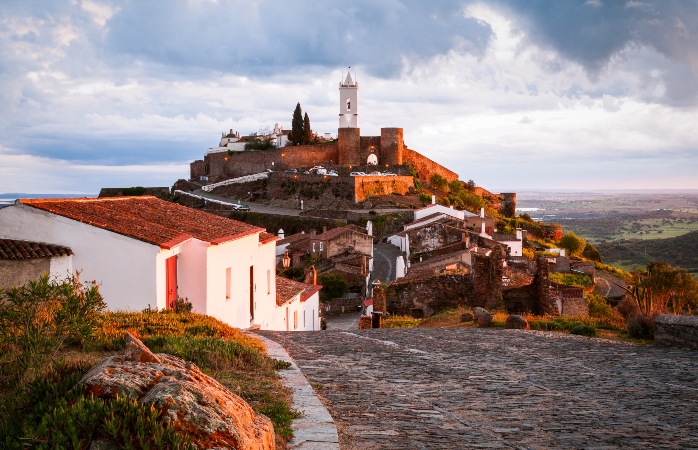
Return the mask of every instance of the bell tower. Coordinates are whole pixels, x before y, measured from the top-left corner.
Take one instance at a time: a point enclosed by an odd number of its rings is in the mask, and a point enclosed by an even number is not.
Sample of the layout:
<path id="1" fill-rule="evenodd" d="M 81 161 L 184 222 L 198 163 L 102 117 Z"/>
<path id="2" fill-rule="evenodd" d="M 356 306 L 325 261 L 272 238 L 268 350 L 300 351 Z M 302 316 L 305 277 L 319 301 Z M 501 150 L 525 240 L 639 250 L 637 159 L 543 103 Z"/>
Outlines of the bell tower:
<path id="1" fill-rule="evenodd" d="M 340 97 L 339 100 L 339 128 L 358 128 L 358 92 L 359 88 L 358 83 L 354 81 L 348 72 L 345 80 L 339 84 Z"/>

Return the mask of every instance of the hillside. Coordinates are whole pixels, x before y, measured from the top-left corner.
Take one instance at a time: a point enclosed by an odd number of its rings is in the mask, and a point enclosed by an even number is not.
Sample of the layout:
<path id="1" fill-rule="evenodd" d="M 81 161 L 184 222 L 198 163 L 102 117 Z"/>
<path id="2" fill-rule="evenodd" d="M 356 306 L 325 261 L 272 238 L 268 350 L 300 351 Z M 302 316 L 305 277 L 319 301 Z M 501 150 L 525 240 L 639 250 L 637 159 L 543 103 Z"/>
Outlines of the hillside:
<path id="1" fill-rule="evenodd" d="M 597 247 L 605 263 L 618 265 L 624 268 L 631 268 L 645 265 L 650 262 L 657 260 L 694 271 L 698 271 L 698 231 L 693 231 L 677 237 L 665 239 L 639 240 L 625 240 L 618 243 L 599 243 Z"/>

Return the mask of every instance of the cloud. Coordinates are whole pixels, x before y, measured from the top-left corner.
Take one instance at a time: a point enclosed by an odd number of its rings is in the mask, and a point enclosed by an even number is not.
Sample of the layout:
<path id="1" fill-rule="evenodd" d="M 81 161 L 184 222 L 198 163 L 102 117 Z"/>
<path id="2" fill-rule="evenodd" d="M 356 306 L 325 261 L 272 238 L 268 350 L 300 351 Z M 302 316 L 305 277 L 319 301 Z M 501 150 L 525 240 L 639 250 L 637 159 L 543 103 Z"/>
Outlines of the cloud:
<path id="1" fill-rule="evenodd" d="M 528 180 L 550 188 L 559 183 L 620 183 L 630 180 L 619 176 L 630 160 L 647 183 L 662 186 L 669 180 L 696 184 L 695 178 L 673 176 L 695 166 L 694 124 L 698 122 L 698 51 L 692 43 L 698 31 L 697 11 L 676 0 L 643 2 L 652 6 L 600 1 L 555 2 L 522 0 L 424 2 L 391 0 L 349 2 L 194 1 L 172 3 L 87 1 L 65 2 L 7 2 L 0 4 L 0 138 L 6 150 L 0 151 L 0 191 L 27 191 L 31 185 L 24 174 L 36 172 L 43 186 L 78 191 L 102 185 L 167 184 L 186 175 L 186 162 L 201 158 L 208 147 L 217 145 L 220 132 L 232 128 L 244 134 L 280 123 L 288 128 L 296 101 L 309 113 L 315 131 L 337 133 L 337 85 L 344 64 L 359 72 L 362 135 L 378 135 L 382 126 L 403 126 L 407 145 L 483 184 L 506 185 L 508 180 Z M 523 167 L 557 174 L 548 178 L 520 173 Z"/>

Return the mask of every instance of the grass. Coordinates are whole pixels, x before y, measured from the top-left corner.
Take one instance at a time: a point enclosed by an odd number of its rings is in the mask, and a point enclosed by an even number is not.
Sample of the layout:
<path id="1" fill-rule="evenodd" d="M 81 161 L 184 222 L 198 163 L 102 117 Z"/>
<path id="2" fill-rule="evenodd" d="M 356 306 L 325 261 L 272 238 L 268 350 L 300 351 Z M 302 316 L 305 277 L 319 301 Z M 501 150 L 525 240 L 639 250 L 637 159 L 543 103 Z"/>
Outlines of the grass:
<path id="1" fill-rule="evenodd" d="M 593 287 L 593 282 L 588 275 L 565 273 L 550 273 L 549 276 L 550 281 L 562 284 L 574 286 L 584 288 L 588 288 Z"/>
<path id="2" fill-rule="evenodd" d="M 67 348 L 56 354 L 46 366 L 30 374 L 17 386 L 6 387 L 0 391 L 0 434 L 11 442 L 36 425 L 36 421 L 29 423 L 26 415 L 24 427 L 18 427 L 16 408 L 27 408 L 25 400 L 29 387 L 55 372 L 55 368 L 78 361 L 81 365 L 78 380 L 87 369 L 105 357 L 120 352 L 124 347 L 124 334 L 126 330 L 138 337 L 154 352 L 171 354 L 194 363 L 202 370 L 248 402 L 255 411 L 270 418 L 274 426 L 277 449 L 285 449 L 287 441 L 292 438 L 291 422 L 301 414 L 291 409 L 292 392 L 281 384 L 277 369 L 284 368 L 284 364 L 266 356 L 261 342 L 209 316 L 168 312 L 145 312 L 141 313 L 112 312 L 99 315 L 99 324 L 92 338 L 84 348 Z M 81 408 L 97 408 L 100 412 L 107 406 L 88 403 Z M 5 444 L 0 438 L 0 448 L 21 448 Z M 60 377 L 56 381 L 55 385 L 66 384 Z M 70 379 L 67 384 L 74 385 L 75 380 Z M 70 415 L 72 410 L 61 413 Z M 77 410 L 77 416 L 85 413 Z M 131 408 L 128 404 L 120 408 Z"/>
<path id="3" fill-rule="evenodd" d="M 640 344 L 648 344 L 652 341 L 632 338 L 628 335 L 626 323 L 621 316 L 611 312 L 604 317 L 538 316 L 523 314 L 532 330 L 549 331 L 577 334 Z M 471 309 L 460 306 L 459 307 L 445 310 L 424 319 L 416 319 L 405 316 L 389 316 L 383 319 L 383 327 L 390 328 L 478 328 L 477 322 L 460 322 L 461 314 Z M 494 318 L 490 328 L 501 329 L 505 328 L 505 321 L 509 314 L 501 311 L 491 312 Z"/>

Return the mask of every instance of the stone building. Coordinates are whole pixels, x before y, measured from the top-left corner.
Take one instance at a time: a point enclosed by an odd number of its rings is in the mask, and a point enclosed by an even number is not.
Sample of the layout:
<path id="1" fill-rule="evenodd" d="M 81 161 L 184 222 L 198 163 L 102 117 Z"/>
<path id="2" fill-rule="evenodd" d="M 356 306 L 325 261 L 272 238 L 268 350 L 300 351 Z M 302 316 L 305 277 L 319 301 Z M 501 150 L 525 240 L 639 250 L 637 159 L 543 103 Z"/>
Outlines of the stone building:
<path id="1" fill-rule="evenodd" d="M 35 280 L 45 273 L 51 278 L 62 279 L 73 274 L 72 263 L 73 252 L 70 248 L 63 246 L 13 239 L 0 239 L 0 289 L 9 289 L 16 286 L 21 286 L 31 280 Z"/>

